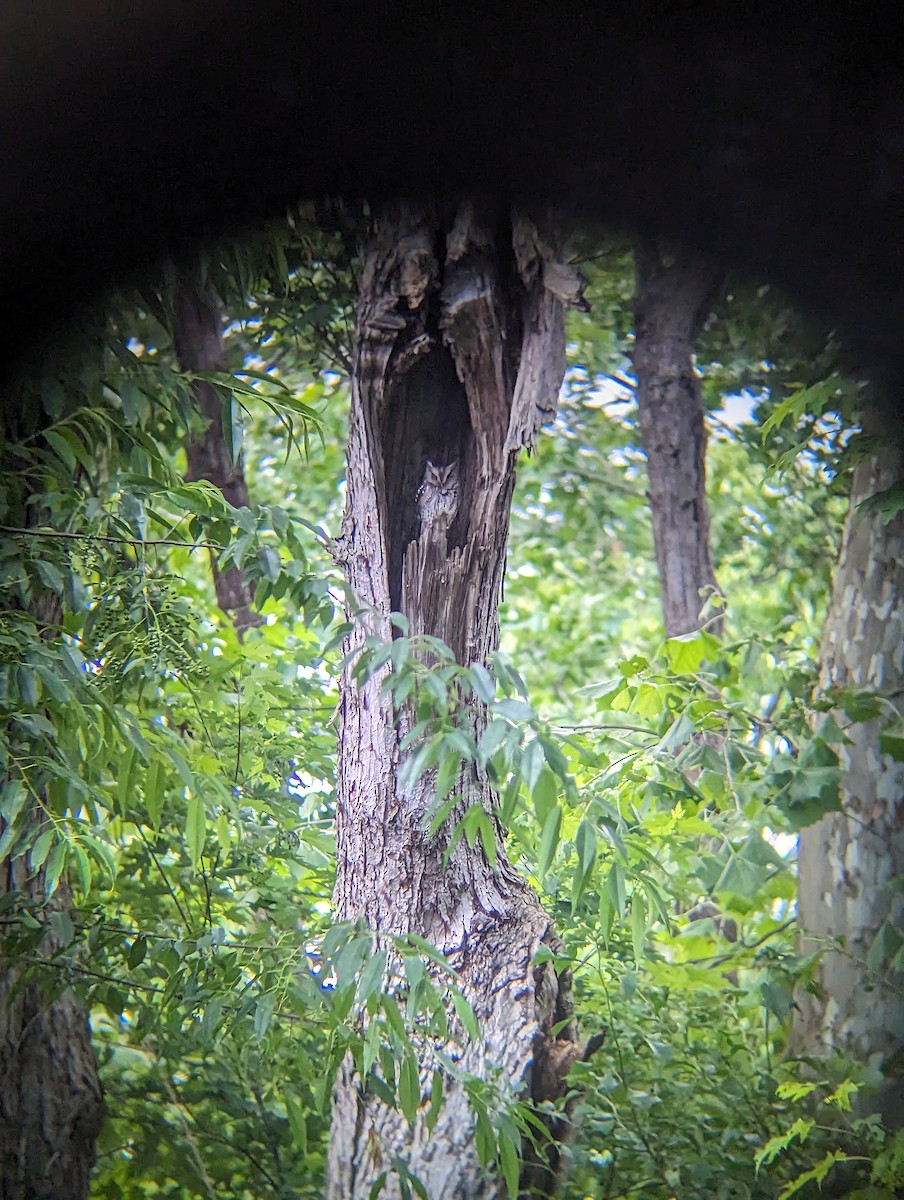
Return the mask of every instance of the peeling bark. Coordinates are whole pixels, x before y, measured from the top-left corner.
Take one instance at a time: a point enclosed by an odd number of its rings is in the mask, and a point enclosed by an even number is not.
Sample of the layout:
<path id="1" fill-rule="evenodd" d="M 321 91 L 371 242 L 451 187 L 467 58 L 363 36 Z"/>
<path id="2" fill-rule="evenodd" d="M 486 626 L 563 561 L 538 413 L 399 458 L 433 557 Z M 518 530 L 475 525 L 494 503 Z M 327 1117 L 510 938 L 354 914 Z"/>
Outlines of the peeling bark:
<path id="1" fill-rule="evenodd" d="M 484 662 L 498 642 L 497 607 L 503 574 L 517 451 L 553 413 L 564 368 L 564 322 L 561 304 L 543 283 L 543 262 L 554 258 L 554 247 L 524 215 L 510 219 L 464 203 L 449 221 L 432 208 L 400 203 L 382 213 L 366 253 L 361 281 L 347 466 L 348 499 L 340 545 L 353 593 L 367 614 L 347 640 L 347 652 L 361 646 L 369 631 L 391 638 L 390 611 L 404 611 L 411 631 L 442 637 L 465 665 Z M 464 1050 L 460 1066 L 482 1077 L 492 1065 L 513 1091 L 539 1091 L 555 1047 L 574 1044 L 570 1023 L 553 1036 L 552 1025 L 572 1018 L 569 979 L 529 963 L 542 943 L 557 945 L 547 913 L 505 857 L 500 838 L 494 868 L 480 845 L 460 840 L 444 865 L 450 829 L 471 803 L 493 812 L 495 798 L 487 781 L 468 768 L 457 782 L 463 803 L 432 838 L 426 833 L 435 787 L 429 772 L 407 789 L 399 783 L 410 716 L 397 717 L 381 686 L 385 671 L 358 689 L 347 668 L 342 677 L 337 827 L 338 869 L 334 900 L 337 919 L 363 919 L 378 935 L 414 932 L 439 947 L 455 970 L 480 1023 L 483 1043 Z M 364 1199 L 383 1170 L 390 1172 L 381 1197 L 400 1196 L 389 1162 L 398 1153 L 435 1200 L 491 1200 L 504 1194 L 502 1180 L 482 1176 L 473 1141 L 473 1122 L 462 1086 L 448 1078 L 439 1122 L 429 1136 L 422 1114 L 411 1129 L 401 1115 L 367 1093 L 348 1062 L 335 1087 L 327 1192 L 331 1200 Z M 418 508 L 427 463 L 455 465 L 459 491 L 456 510 L 431 525 Z M 548 1190 L 553 1184 L 548 1167 L 538 1163 L 531 1183 Z M 561 1090 L 563 1075 L 550 1068 L 547 1074 Z M 429 1077 L 423 1070 L 424 1104 Z"/>
<path id="2" fill-rule="evenodd" d="M 648 462 L 649 496 L 666 637 L 676 637 L 699 628 L 701 610 L 708 596 L 717 590 L 709 543 L 709 515 L 705 487 L 706 435 L 702 394 L 693 364 L 695 343 L 721 275 L 705 258 L 683 248 L 667 266 L 657 240 L 638 238 L 635 249 L 636 284 L 634 365 L 641 435 Z"/>
<path id="3" fill-rule="evenodd" d="M 221 399 L 215 388 L 206 380 L 194 380 L 192 387 L 199 410 L 209 423 L 200 438 L 189 440 L 186 446 L 187 464 L 186 481 L 208 480 L 218 488 L 229 503 L 237 508 L 250 506 L 249 495 L 241 460 L 233 462 L 223 434 Z M 214 298 L 202 296 L 186 282 L 178 286 L 174 302 L 173 342 L 180 369 L 185 372 L 201 371 L 229 373 L 222 333 L 222 318 Z M 211 566 L 218 605 L 222 611 L 230 614 L 239 636 L 249 627 L 259 624 L 261 617 L 252 609 L 253 589 L 235 564 L 220 572 L 212 555 Z"/>
<path id="4" fill-rule="evenodd" d="M 904 974 L 888 961 L 904 941 L 904 896 L 899 885 L 904 872 L 904 764 L 881 752 L 879 737 L 888 717 L 904 717 L 904 511 L 884 525 L 879 512 L 860 510 L 863 500 L 904 480 L 904 453 L 900 444 L 886 443 L 855 468 L 850 505 L 822 643 L 820 688 L 826 695 L 843 689 L 876 691 L 885 695 L 885 719 L 854 723 L 846 730 L 850 742 L 840 747 L 842 811 L 829 814 L 800 833 L 798 914 L 802 953 L 825 950 L 816 970 L 816 990 L 800 989 L 796 999 L 791 1047 L 794 1054 L 822 1056 L 837 1052 L 880 1065 L 886 1076 L 878 1103 L 891 1126 L 904 1126 Z M 844 712 L 837 712 L 839 724 L 849 724 Z M 877 427 L 874 432 L 884 438 L 888 431 Z"/>

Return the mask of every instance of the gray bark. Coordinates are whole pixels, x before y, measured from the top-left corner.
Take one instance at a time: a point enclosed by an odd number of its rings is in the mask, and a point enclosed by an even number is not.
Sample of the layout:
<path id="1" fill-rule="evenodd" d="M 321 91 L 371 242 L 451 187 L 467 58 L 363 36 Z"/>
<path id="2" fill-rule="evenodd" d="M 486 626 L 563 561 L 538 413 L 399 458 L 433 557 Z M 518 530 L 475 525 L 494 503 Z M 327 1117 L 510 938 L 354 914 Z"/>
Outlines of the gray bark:
<path id="1" fill-rule="evenodd" d="M 347 466 L 348 501 L 339 551 L 358 602 L 369 614 L 348 638 L 347 651 L 359 647 L 370 630 L 390 638 L 389 611 L 404 611 L 412 633 L 428 633 L 446 640 L 463 664 L 483 663 L 497 642 L 497 607 L 503 573 L 516 454 L 555 411 L 565 361 L 562 305 L 544 285 L 544 263 L 556 259 L 552 247 L 527 218 L 484 214 L 465 203 L 449 223 L 429 207 L 402 203 L 383 213 L 367 250 L 361 281 Z M 488 781 L 465 769 L 458 782 L 463 804 L 432 838 L 426 831 L 435 788 L 429 773 L 407 789 L 399 782 L 410 715 L 394 716 L 391 699 L 381 690 L 385 670 L 359 689 L 347 668 L 342 677 L 335 906 L 337 919 L 363 919 L 379 935 L 415 932 L 439 948 L 455 971 L 481 1025 L 482 1043 L 465 1050 L 460 1066 L 480 1076 L 494 1065 L 509 1089 L 551 1099 L 576 1052 L 570 1025 L 554 1036 L 551 1026 L 572 1016 L 568 978 L 529 963 L 542 942 L 556 944 L 550 921 L 536 897 L 511 866 L 497 837 L 497 863 L 492 868 L 479 841 L 472 849 L 463 838 L 443 865 L 451 827 L 471 803 L 492 812 L 495 800 Z M 399 1197 L 389 1160 L 399 1153 L 433 1199 L 488 1200 L 505 1194 L 501 1179 L 483 1177 L 474 1148 L 472 1118 L 462 1086 L 447 1078 L 446 1097 L 436 1128 L 428 1135 L 422 1114 L 410 1129 L 402 1115 L 366 1093 L 348 1061 L 335 1086 L 327 1191 L 331 1200 L 365 1199 L 382 1171 L 390 1171 L 382 1196 Z M 435 527 L 419 528 L 418 495 L 427 462 L 458 465 L 459 505 Z M 553 1174 L 539 1162 L 529 1184 L 551 1188 Z M 420 1079 L 429 1085 L 427 1052 Z"/>
<path id="2" fill-rule="evenodd" d="M 52 967 L 45 976 L 34 972 L 24 979 L 25 968 L 4 956 L 0 973 L 0 1196 L 4 1200 L 85 1200 L 96 1156 L 95 1143 L 103 1120 L 104 1106 L 87 1018 L 71 989 L 54 992 L 59 975 Z M 44 874 L 29 878 L 24 855 L 0 869 L 0 892 L 20 890 L 29 901 L 42 899 Z M 58 948 L 49 930 L 43 939 L 37 955 L 49 959 Z M 62 884 L 53 903 L 62 906 L 68 895 Z"/>
<path id="3" fill-rule="evenodd" d="M 194 380 L 192 388 L 200 412 L 209 422 L 200 438 L 190 439 L 186 445 L 187 467 L 186 481 L 208 480 L 220 489 L 226 500 L 236 508 L 250 506 L 249 495 L 241 459 L 233 463 L 223 432 L 221 399 L 216 389 L 206 380 Z M 180 368 L 184 371 L 229 372 L 223 339 L 221 313 L 214 297 L 205 297 L 187 283 L 181 282 L 177 287 L 174 303 L 173 342 Z M 212 572 L 219 607 L 231 616 L 239 635 L 250 626 L 260 623 L 260 616 L 252 609 L 253 591 L 240 568 L 234 565 L 221 572 L 212 560 Z"/>
<path id="4" fill-rule="evenodd" d="M 886 697 L 884 718 L 852 724 L 847 730 L 849 743 L 840 747 L 842 811 L 829 814 L 800 833 L 798 916 L 802 953 L 824 950 L 815 975 L 816 990 L 800 989 L 797 996 L 791 1047 L 795 1054 L 820 1056 L 837 1052 L 880 1065 L 886 1073 L 878 1104 L 892 1125 L 904 1125 L 904 974 L 888 961 L 904 940 L 904 897 L 899 884 L 904 871 L 904 765 L 880 751 L 880 732 L 890 716 L 904 716 L 904 511 L 884 525 L 878 511 L 861 511 L 858 506 L 870 496 L 904 480 L 904 450 L 889 441 L 857 466 L 852 483 L 851 505 L 833 585 L 821 652 L 820 689 L 828 695 L 842 689 L 878 691 Z M 849 723 L 843 711 L 834 713 L 842 727 Z"/>
<path id="5" fill-rule="evenodd" d="M 0 864 L 0 897 L 18 893 L 18 903 L 6 910 L 7 918 L 20 907 L 45 924 L 45 931 L 28 956 L 37 963 L 27 967 L 15 942 L 19 927 L 10 924 L 0 940 L 0 1200 L 86 1200 L 90 1177 L 96 1158 L 96 1141 L 104 1117 L 104 1102 L 86 1014 L 72 989 L 60 985 L 60 972 L 53 966 L 40 970 L 41 960 L 49 962 L 60 948 L 47 920 L 53 911 L 65 910 L 71 895 L 63 879 L 50 902 L 46 899 L 44 868 L 32 873 L 27 854 L 17 854 L 14 846 L 9 857 Z M 40 601 L 44 621 L 58 623 L 61 617 L 58 599 L 49 594 Z M 43 822 L 39 803 L 29 817 L 31 829 L 39 830 Z M 0 836 L 6 826 L 0 817 Z"/>
<path id="6" fill-rule="evenodd" d="M 657 240 L 638 238 L 635 249 L 636 276 L 634 366 L 641 435 L 648 462 L 649 497 L 666 637 L 680 636 L 699 628 L 702 605 L 717 586 L 709 546 L 709 516 L 705 485 L 706 434 L 702 393 L 693 363 L 696 340 L 721 275 L 704 257 L 682 248 L 667 266 Z"/>

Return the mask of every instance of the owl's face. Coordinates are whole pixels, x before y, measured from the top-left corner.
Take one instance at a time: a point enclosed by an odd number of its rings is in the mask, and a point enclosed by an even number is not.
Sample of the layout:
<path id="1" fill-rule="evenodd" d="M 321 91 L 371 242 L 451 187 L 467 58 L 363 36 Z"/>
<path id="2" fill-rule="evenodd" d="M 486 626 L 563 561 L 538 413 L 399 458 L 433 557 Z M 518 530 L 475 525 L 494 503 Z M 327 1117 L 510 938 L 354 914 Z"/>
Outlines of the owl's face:
<path id="1" fill-rule="evenodd" d="M 426 466 L 424 483 L 442 494 L 451 493 L 457 494 L 459 485 L 457 464 L 453 463 L 443 466 L 436 466 L 429 461 Z"/>

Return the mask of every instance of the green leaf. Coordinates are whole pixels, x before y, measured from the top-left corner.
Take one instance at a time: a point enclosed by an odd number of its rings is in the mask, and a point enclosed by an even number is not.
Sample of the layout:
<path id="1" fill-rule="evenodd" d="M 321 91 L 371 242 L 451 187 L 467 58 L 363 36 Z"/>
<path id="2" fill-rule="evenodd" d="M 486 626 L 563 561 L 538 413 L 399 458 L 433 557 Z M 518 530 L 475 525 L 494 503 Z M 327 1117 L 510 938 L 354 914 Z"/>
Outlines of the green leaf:
<path id="1" fill-rule="evenodd" d="M 264 1037 L 270 1025 L 275 1008 L 275 997 L 269 992 L 261 995 L 256 999 L 253 1022 L 253 1031 L 255 1038 L 259 1040 Z"/>
<path id="2" fill-rule="evenodd" d="M 164 801 L 164 786 L 165 778 L 160 758 L 153 758 L 146 769 L 144 792 L 145 805 L 150 823 L 152 828 L 158 829 Z"/>
<path id="3" fill-rule="evenodd" d="M 133 795 L 138 757 L 135 748 L 131 747 L 122 766 L 117 785 L 115 799 L 117 812 L 123 817 L 127 814 L 129 803 Z"/>
<path id="4" fill-rule="evenodd" d="M 538 739 L 543 749 L 549 768 L 556 776 L 564 781 L 568 775 L 568 767 L 566 759 L 559 746 L 542 735 L 538 735 Z"/>
<path id="5" fill-rule="evenodd" d="M 241 454 L 244 438 L 244 426 L 241 406 L 233 394 L 223 395 L 221 403 L 223 433 L 230 459 L 233 464 L 237 463 Z M 244 388 L 233 380 L 230 384 L 232 392 L 250 394 L 254 396 L 259 395 L 250 388 Z"/>
<path id="6" fill-rule="evenodd" d="M 716 637 L 704 630 L 699 630 L 694 632 L 667 639 L 665 645 L 670 670 L 676 674 L 692 674 L 697 672 L 705 660 L 713 660 L 720 652 L 720 642 Z"/>
<path id="7" fill-rule="evenodd" d="M 480 739 L 479 746 L 481 761 L 485 766 L 500 747 L 508 735 L 510 727 L 507 723 L 501 720 L 490 720 Z"/>
<path id="8" fill-rule="evenodd" d="M 480 664 L 473 664 L 470 669 L 470 678 L 474 692 L 478 699 L 489 706 L 495 699 L 496 684 L 494 680 L 485 667 Z"/>
<path id="9" fill-rule="evenodd" d="M 456 781 L 461 761 L 460 754 L 453 752 L 443 756 L 438 767 L 436 781 L 436 801 L 439 803 L 443 802 Z"/>
<path id="10" fill-rule="evenodd" d="M 895 727 L 881 730 L 879 736 L 879 744 L 881 753 L 891 756 L 895 762 L 904 762 L 904 725 L 899 724 Z"/>
<path id="11" fill-rule="evenodd" d="M 383 980 L 387 959 L 385 950 L 380 949 L 371 957 L 362 971 L 358 982 L 357 995 L 360 1002 L 364 1003 L 372 995 L 380 991 Z"/>
<path id="12" fill-rule="evenodd" d="M 479 836 L 490 868 L 495 870 L 497 859 L 497 849 L 496 830 L 490 817 L 484 811 L 478 826 Z"/>
<path id="13" fill-rule="evenodd" d="M 517 1200 L 519 1192 L 520 1163 L 519 1156 L 519 1148 L 506 1130 L 499 1130 L 498 1145 L 499 1161 L 506 1184 L 509 1200 Z"/>
<path id="14" fill-rule="evenodd" d="M 279 579 L 282 568 L 281 559 L 277 550 L 270 546 L 261 546 L 257 553 L 257 560 L 262 576 L 273 584 Z"/>
<path id="15" fill-rule="evenodd" d="M 421 1101 L 420 1084 L 417 1062 L 413 1053 L 409 1051 L 403 1055 L 400 1069 L 398 1090 L 400 1104 L 403 1114 L 410 1125 L 414 1124 Z"/>
<path id="16" fill-rule="evenodd" d="M 78 887 L 83 897 L 87 896 L 90 890 L 92 877 L 90 859 L 80 844 L 73 842 L 71 849 L 78 880 Z"/>
<path id="17" fill-rule="evenodd" d="M 539 778 L 541 770 L 544 765 L 545 759 L 542 747 L 538 740 L 534 739 L 528 742 L 523 754 L 520 768 L 522 776 L 529 791 L 533 791 Z"/>
<path id="18" fill-rule="evenodd" d="M 801 1143 L 805 1142 L 814 1125 L 813 1121 L 797 1118 L 790 1128 L 783 1133 L 772 1138 L 755 1154 L 755 1162 L 757 1170 L 764 1165 L 768 1165 L 797 1138 Z"/>
<path id="19" fill-rule="evenodd" d="M 3 785 L 0 795 L 0 812 L 6 824 L 11 826 L 22 810 L 29 793 L 20 779 L 9 779 Z"/>
<path id="20" fill-rule="evenodd" d="M 639 964 L 642 960 L 646 937 L 646 912 L 643 894 L 635 888 L 631 900 L 631 937 L 635 963 Z"/>
<path id="21" fill-rule="evenodd" d="M 186 821 L 186 845 L 192 865 L 196 870 L 199 865 L 204 847 L 206 831 L 206 815 L 204 806 L 201 796 L 196 794 L 189 799 Z"/>
<path id="22" fill-rule="evenodd" d="M 897 481 L 889 487 L 872 495 L 861 501 L 857 508 L 858 516 L 869 514 L 877 514 L 882 524 L 887 526 L 904 508 L 904 481 Z"/>
<path id="23" fill-rule="evenodd" d="M 460 802 L 460 797 L 457 795 L 453 795 L 440 806 L 432 816 L 428 828 L 428 836 L 433 837 L 453 810 Z"/>
<path id="24" fill-rule="evenodd" d="M 624 914 L 626 906 L 626 890 L 624 872 L 622 866 L 616 862 L 611 866 L 607 882 L 607 888 L 610 902 L 615 916 L 620 917 Z"/>
<path id="25" fill-rule="evenodd" d="M 62 595 L 64 590 L 64 574 L 56 564 L 43 560 L 36 560 L 35 565 L 37 573 L 43 584 L 57 595 Z"/>
<path id="26" fill-rule="evenodd" d="M 69 471 L 75 472 L 77 461 L 72 448 L 59 431 L 49 429 L 44 431 L 43 437 L 53 449 Z"/>
<path id="27" fill-rule="evenodd" d="M 779 1194 L 778 1200 L 786 1200 L 804 1187 L 806 1183 L 813 1181 L 821 1187 L 822 1183 L 833 1166 L 840 1162 L 859 1161 L 866 1162 L 870 1160 L 861 1156 L 851 1156 L 836 1150 L 825 1155 L 813 1168 L 798 1175 L 795 1179 L 785 1186 Z"/>
<path id="28" fill-rule="evenodd" d="M 512 721 L 519 723 L 530 722 L 536 719 L 536 711 L 529 705 L 522 701 L 514 699 L 504 699 L 495 702 L 492 707 L 494 713 L 508 718 Z"/>
<path id="29" fill-rule="evenodd" d="M 834 1106 L 843 1111 L 852 1112 L 852 1097 L 856 1095 L 860 1089 L 857 1084 L 850 1080 L 843 1080 L 834 1091 L 825 1097 L 825 1103 Z"/>
<path id="30" fill-rule="evenodd" d="M 386 1184 L 388 1176 L 386 1171 L 382 1171 L 376 1178 L 370 1188 L 368 1195 L 368 1200 L 379 1200 L 380 1195 Z"/>
<path id="31" fill-rule="evenodd" d="M 538 875 L 541 880 L 546 876 L 558 848 L 562 814 L 562 810 L 557 804 L 547 815 L 542 827 L 538 856 Z"/>
<path id="32" fill-rule="evenodd" d="M 461 992 L 457 989 L 453 988 L 451 992 L 454 1007 L 457 1015 L 470 1039 L 478 1042 L 480 1038 L 480 1030 L 474 1013 L 470 1004 Z"/>
<path id="33" fill-rule="evenodd" d="M 129 950 L 127 961 L 130 969 L 134 969 L 140 965 L 144 960 L 147 954 L 148 946 L 147 940 L 144 937 L 140 936 L 135 938 Z"/>
<path id="34" fill-rule="evenodd" d="M 583 818 L 578 828 L 575 840 L 575 849 L 578 859 L 578 867 L 575 873 L 572 892 L 572 908 L 576 908 L 591 876 L 596 859 L 597 847 L 596 831 L 587 819 Z"/>
<path id="35" fill-rule="evenodd" d="M 289 1126 L 292 1137 L 293 1146 L 304 1158 L 308 1152 L 308 1138 L 307 1121 L 305 1111 L 300 1102 L 292 1094 L 287 1094 L 285 1098 Z"/>
<path id="36" fill-rule="evenodd" d="M 43 831 L 38 837 L 32 846 L 28 856 L 32 870 L 37 871 L 43 864 L 53 843 L 57 837 L 57 831 L 52 827 Z"/>
<path id="37" fill-rule="evenodd" d="M 443 1101 L 443 1079 L 441 1071 L 435 1070 L 433 1074 L 430 1097 L 430 1103 L 426 1118 L 426 1124 L 428 1132 L 432 1133 L 440 1114 Z"/>
<path id="38" fill-rule="evenodd" d="M 556 777 L 545 763 L 538 776 L 536 783 L 532 789 L 532 799 L 534 808 L 538 821 L 542 824 L 556 803 L 558 792 Z"/>
<path id="39" fill-rule="evenodd" d="M 359 1069 L 362 1078 L 367 1078 L 370 1074 L 373 1065 L 379 1055 L 382 1043 L 380 1022 L 375 1019 L 369 1022 L 361 1050 L 361 1061 Z"/>
<path id="40" fill-rule="evenodd" d="M 64 839 L 57 842 L 44 873 L 44 888 L 46 896 L 52 896 L 63 872 L 69 852 L 70 843 Z"/>

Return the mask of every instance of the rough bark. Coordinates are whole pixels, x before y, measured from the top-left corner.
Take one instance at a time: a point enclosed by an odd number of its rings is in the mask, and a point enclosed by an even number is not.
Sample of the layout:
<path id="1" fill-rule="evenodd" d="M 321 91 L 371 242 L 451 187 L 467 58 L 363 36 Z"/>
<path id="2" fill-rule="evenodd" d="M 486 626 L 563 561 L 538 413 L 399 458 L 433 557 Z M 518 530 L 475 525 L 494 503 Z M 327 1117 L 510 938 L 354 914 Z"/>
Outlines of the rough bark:
<path id="1" fill-rule="evenodd" d="M 87 1018 L 71 988 L 55 994 L 50 988 L 59 983 L 54 969 L 45 978 L 32 971 L 29 976 L 4 953 L 0 970 L 0 1196 L 4 1200 L 85 1200 L 96 1156 L 95 1144 L 104 1116 L 104 1103 Z M 0 895 L 19 890 L 25 904 L 43 899 L 44 876 L 29 877 L 25 855 L 4 864 L 0 873 Z M 48 930 L 35 954 L 49 960 L 58 947 Z M 52 904 L 64 906 L 69 895 L 62 884 Z"/>
<path id="2" fill-rule="evenodd" d="M 635 248 L 636 277 L 634 366 L 641 435 L 648 462 L 649 497 L 666 637 L 675 637 L 699 628 L 701 609 L 716 587 L 709 542 L 709 516 L 705 487 L 706 434 L 702 393 L 693 363 L 696 340 L 719 280 L 719 272 L 705 258 L 686 249 L 679 250 L 667 266 L 657 240 L 638 238 Z"/>
<path id="3" fill-rule="evenodd" d="M 38 966 L 25 966 L 14 943 L 19 926 L 11 924 L 0 942 L 0 1200 L 85 1200 L 96 1155 L 96 1140 L 103 1120 L 104 1106 L 88 1020 L 71 988 L 59 988 L 60 978 L 55 967 L 42 972 Z M 60 946 L 47 921 L 53 911 L 65 909 L 70 897 L 64 880 L 49 903 L 45 898 L 45 871 L 31 872 L 27 854 L 17 855 L 14 847 L 10 856 L 0 864 L 0 898 L 19 896 L 5 912 L 8 920 L 17 909 L 27 909 L 45 925 L 45 931 L 28 955 L 38 963 L 51 960 Z M 47 620 L 59 622 L 61 612 L 55 596 Z M 39 804 L 30 817 L 33 829 L 43 823 Z M 0 817 L 0 836 L 6 826 Z"/>
<path id="4" fill-rule="evenodd" d="M 348 638 L 347 651 L 360 647 L 369 631 L 392 637 L 389 612 L 402 610 L 412 633 L 430 633 L 448 642 L 462 664 L 482 663 L 497 643 L 497 607 L 503 574 L 516 453 L 554 413 L 565 361 L 563 307 L 544 283 L 544 265 L 556 261 L 553 248 L 526 217 L 482 212 L 467 203 L 448 217 L 418 204 L 399 204 L 383 212 L 367 250 L 361 279 L 347 472 L 348 502 L 338 551 L 359 604 L 369 614 Z M 399 784 L 410 715 L 395 716 L 381 673 L 359 688 L 347 668 L 341 680 L 341 723 L 337 818 L 338 866 L 335 896 L 336 918 L 365 920 L 379 935 L 414 932 L 437 946 L 456 970 L 481 1026 L 482 1042 L 465 1050 L 460 1066 L 480 1076 L 493 1064 L 509 1088 L 551 1099 L 575 1055 L 572 1026 L 551 1032 L 572 1013 L 567 975 L 559 979 L 548 964 L 532 970 L 529 962 L 541 944 L 556 942 L 548 915 L 508 861 L 500 838 L 493 868 L 478 841 L 472 849 L 463 838 L 443 864 L 451 827 L 471 803 L 493 812 L 494 796 L 487 780 L 468 768 L 457 781 L 463 804 L 432 837 L 426 832 L 436 779 L 429 772 L 411 786 Z M 398 1153 L 436 1200 L 490 1200 L 505 1193 L 500 1179 L 483 1177 L 474 1148 L 472 1119 L 463 1089 L 449 1078 L 439 1120 L 429 1136 L 422 1115 L 410 1129 L 402 1115 L 365 1092 L 349 1061 L 335 1087 L 327 1193 L 331 1200 L 364 1199 L 383 1170 L 391 1173 L 380 1196 L 400 1196 L 389 1162 Z M 419 519 L 418 496 L 428 463 L 457 465 L 458 506 L 433 525 Z M 536 1164 L 530 1186 L 551 1187 L 553 1178 L 544 1164 Z"/>
<path id="5" fill-rule="evenodd" d="M 250 506 L 249 495 L 241 459 L 233 462 L 223 433 L 221 397 L 208 381 L 194 380 L 192 386 L 199 410 L 209 423 L 202 435 L 187 442 L 187 481 L 208 480 L 220 490 L 228 502 L 237 508 Z M 223 339 L 221 313 L 214 297 L 202 295 L 184 280 L 178 285 L 174 301 L 173 342 L 180 368 L 184 371 L 229 372 Z M 241 569 L 234 565 L 221 572 L 212 558 L 212 570 L 218 605 L 224 612 L 229 613 L 240 636 L 249 627 L 260 623 L 260 617 L 252 608 L 253 590 Z"/>
<path id="6" fill-rule="evenodd" d="M 888 961 L 904 941 L 904 896 L 899 885 L 904 872 L 904 764 L 881 752 L 880 733 L 890 716 L 904 717 L 904 511 L 884 524 L 879 512 L 860 509 L 863 500 L 904 480 L 904 451 L 901 444 L 886 443 L 857 466 L 852 483 L 851 505 L 834 580 L 822 646 L 820 689 L 829 695 L 843 689 L 876 691 L 886 698 L 880 719 L 850 724 L 843 711 L 834 714 L 850 740 L 840 748 L 842 811 L 829 814 L 801 832 L 799 843 L 799 886 L 798 909 L 802 952 L 825 951 L 816 967 L 815 990 L 801 988 L 797 996 L 792 1035 L 793 1053 L 820 1056 L 837 1052 L 880 1065 L 886 1076 L 878 1102 L 888 1122 L 904 1126 L 904 974 Z M 883 438 L 888 430 L 874 430 Z"/>

